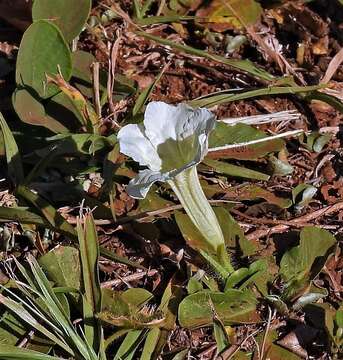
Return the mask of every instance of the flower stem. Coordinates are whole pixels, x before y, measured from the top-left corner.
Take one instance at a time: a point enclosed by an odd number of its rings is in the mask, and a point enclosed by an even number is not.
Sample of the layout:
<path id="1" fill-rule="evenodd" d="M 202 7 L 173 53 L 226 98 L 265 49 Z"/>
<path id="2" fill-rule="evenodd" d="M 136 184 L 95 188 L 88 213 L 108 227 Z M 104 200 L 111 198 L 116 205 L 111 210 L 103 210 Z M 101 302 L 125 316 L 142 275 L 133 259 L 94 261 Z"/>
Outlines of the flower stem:
<path id="1" fill-rule="evenodd" d="M 216 216 L 203 191 L 198 176 L 196 166 L 192 166 L 179 174 L 173 179 L 168 181 L 173 190 L 193 223 L 206 240 L 206 248 L 216 255 L 228 271 L 232 273 L 233 269 L 226 251 L 225 250 L 226 256 L 222 253 L 225 248 L 225 242 L 224 237 Z"/>

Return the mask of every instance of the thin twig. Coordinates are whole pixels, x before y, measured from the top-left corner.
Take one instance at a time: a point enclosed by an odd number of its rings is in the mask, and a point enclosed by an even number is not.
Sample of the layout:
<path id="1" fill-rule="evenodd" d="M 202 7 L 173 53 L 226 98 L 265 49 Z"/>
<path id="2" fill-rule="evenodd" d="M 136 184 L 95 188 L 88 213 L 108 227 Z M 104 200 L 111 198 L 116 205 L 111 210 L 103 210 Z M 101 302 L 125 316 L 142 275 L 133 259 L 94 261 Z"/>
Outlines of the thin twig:
<path id="1" fill-rule="evenodd" d="M 300 225 L 302 227 L 306 224 L 313 220 L 317 220 L 319 218 L 339 211 L 343 209 L 343 201 L 315 211 L 309 214 L 290 220 L 285 224 L 280 223 L 281 221 L 275 220 L 270 220 L 270 224 L 279 223 L 280 224 L 268 229 L 258 230 L 250 234 L 246 235 L 249 240 L 256 239 L 269 235 L 276 233 L 280 233 L 286 231 L 290 227 L 296 227 Z M 253 218 L 253 221 L 260 220 L 260 219 Z M 269 221 L 268 219 L 265 221 Z"/>
<path id="2" fill-rule="evenodd" d="M 154 269 L 147 272 L 141 272 L 133 274 L 124 277 L 120 277 L 118 276 L 120 275 L 116 274 L 119 278 L 119 279 L 110 280 L 105 282 L 102 282 L 101 285 L 102 288 L 110 288 L 115 287 L 120 285 L 124 282 L 127 286 L 129 282 L 139 280 L 145 277 L 150 277 L 155 276 L 158 272 L 158 271 Z"/>
<path id="3" fill-rule="evenodd" d="M 116 111 L 113 100 L 113 96 L 115 77 L 115 73 L 117 58 L 118 56 L 120 43 L 122 38 L 120 34 L 119 34 L 116 40 L 112 46 L 111 49 L 110 56 L 108 61 L 109 71 L 107 85 L 107 94 L 109 106 L 111 112 L 115 117 Z M 116 119 L 114 119 L 117 126 L 119 126 L 116 121 Z"/>
<path id="4" fill-rule="evenodd" d="M 120 225 L 136 220 L 140 221 L 145 220 L 151 217 L 156 216 L 177 210 L 184 208 L 179 204 L 177 205 L 167 206 L 167 207 L 152 211 L 143 212 L 136 215 L 124 217 L 119 219 L 115 222 L 114 220 L 108 219 L 95 220 L 95 224 L 100 226 L 105 225 L 110 225 L 114 224 L 116 225 Z M 216 205 L 214 204 L 227 203 L 232 203 L 236 204 L 241 202 L 234 201 L 222 200 L 209 200 L 210 203 Z M 70 218 L 66 220 L 71 224 L 76 224 L 76 220 L 74 218 Z"/>
<path id="5" fill-rule="evenodd" d="M 92 70 L 93 78 L 93 95 L 94 99 L 95 107 L 96 112 L 99 119 L 101 118 L 101 111 L 100 92 L 100 86 L 99 75 L 100 69 L 99 62 L 95 62 L 94 61 Z"/>
<path id="6" fill-rule="evenodd" d="M 279 122 L 297 120 L 300 118 L 301 114 L 295 110 L 291 110 L 287 111 L 283 111 L 274 113 L 259 115 L 235 118 L 227 118 L 217 120 L 223 122 L 231 126 L 241 123 L 252 125 L 257 125 L 270 123 L 275 122 Z"/>
<path id="7" fill-rule="evenodd" d="M 265 348 L 266 342 L 270 328 L 271 324 L 272 314 L 273 316 L 271 308 L 268 305 L 268 319 L 264 335 L 263 337 L 263 341 L 262 341 L 260 353 L 261 359 L 262 360 L 266 357 L 264 355 L 265 351 Z"/>

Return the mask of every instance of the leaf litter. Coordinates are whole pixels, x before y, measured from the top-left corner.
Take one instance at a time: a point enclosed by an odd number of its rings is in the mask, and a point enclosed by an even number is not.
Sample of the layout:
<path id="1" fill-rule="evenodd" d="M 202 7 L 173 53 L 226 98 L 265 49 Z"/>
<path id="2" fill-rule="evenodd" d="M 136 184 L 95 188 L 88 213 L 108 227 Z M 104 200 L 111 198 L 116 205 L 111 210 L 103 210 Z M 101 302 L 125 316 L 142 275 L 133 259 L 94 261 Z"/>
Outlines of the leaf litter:
<path id="1" fill-rule="evenodd" d="M 94 358 L 96 351 L 100 358 L 152 359 L 163 358 L 235 359 L 290 358 L 339 359 L 342 351 L 342 224 L 343 220 L 342 167 L 342 65 L 341 60 L 343 6 L 340 1 L 325 2 L 321 0 L 292 2 L 215 0 L 211 1 L 95 1 L 88 19 L 89 1 L 78 2 L 65 18 L 59 12 L 70 3 L 58 0 L 55 8 L 41 0 L 35 0 L 34 23 L 19 44 L 22 33 L 31 23 L 30 11 L 18 11 L 19 0 L 5 5 L 1 22 L 4 30 L 0 35 L 1 58 L 7 69 L 0 73 L 1 117 L 0 155 L 2 160 L 0 188 L 1 283 L 7 290 L 1 290 L 0 358 L 9 358 L 9 352 L 20 358 L 51 355 Z M 116 137 L 118 126 L 142 122 L 145 104 L 152 100 L 209 107 L 219 120 L 230 119 L 228 124 L 219 121 L 210 138 L 210 152 L 198 168 L 201 184 L 225 230 L 225 240 L 235 271 L 227 276 L 196 250 L 201 237 L 180 207 L 168 184 L 155 184 L 146 199 L 137 201 L 128 197 L 125 186 L 140 170 L 132 160 L 119 153 Z M 83 329 L 79 332 L 68 325 L 78 318 Z M 43 323 L 33 323 L 32 313 L 38 310 Z M 52 37 L 49 43 L 57 54 L 44 45 L 45 33 Z M 280 134 L 300 131 L 298 136 L 278 138 Z M 41 338 L 45 325 L 49 329 L 48 338 Z M 18 61 L 9 48 L 19 48 Z M 263 123 L 262 116 L 281 120 Z M 51 307 L 47 309 L 38 298 L 44 298 Z M 286 111 L 292 115 L 280 117 L 275 113 Z M 25 260 L 27 253 L 37 257 L 38 263 L 30 257 Z M 270 141 L 257 142 L 266 136 Z M 229 123 L 238 118 L 240 124 Z M 69 337 L 61 339 L 61 331 Z"/>

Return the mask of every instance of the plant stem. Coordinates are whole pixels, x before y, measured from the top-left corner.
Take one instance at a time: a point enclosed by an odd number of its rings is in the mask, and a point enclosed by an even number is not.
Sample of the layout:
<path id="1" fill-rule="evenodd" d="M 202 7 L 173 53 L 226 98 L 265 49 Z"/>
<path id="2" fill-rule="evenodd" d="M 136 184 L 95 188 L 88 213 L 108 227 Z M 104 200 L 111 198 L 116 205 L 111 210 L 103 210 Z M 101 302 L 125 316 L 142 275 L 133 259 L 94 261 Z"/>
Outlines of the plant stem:
<path id="1" fill-rule="evenodd" d="M 225 242 L 224 237 L 216 216 L 203 191 L 198 176 L 196 166 L 193 166 L 177 175 L 173 180 L 169 180 L 168 182 L 177 196 L 189 217 L 193 223 L 206 240 L 206 248 L 211 250 L 211 252 L 217 255 L 223 263 L 229 272 L 234 271 L 227 255 L 224 261 L 225 255 L 223 258 L 223 249 L 225 249 Z"/>

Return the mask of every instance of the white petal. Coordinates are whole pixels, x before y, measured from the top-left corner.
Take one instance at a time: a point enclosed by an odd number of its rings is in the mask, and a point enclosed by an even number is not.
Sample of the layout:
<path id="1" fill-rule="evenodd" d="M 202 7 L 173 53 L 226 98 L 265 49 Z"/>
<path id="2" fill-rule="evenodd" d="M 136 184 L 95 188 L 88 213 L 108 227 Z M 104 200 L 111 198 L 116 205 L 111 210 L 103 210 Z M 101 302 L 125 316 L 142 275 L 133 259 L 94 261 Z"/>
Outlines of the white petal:
<path id="1" fill-rule="evenodd" d="M 209 110 L 199 108 L 195 110 L 184 104 L 180 104 L 177 106 L 170 105 L 163 102 L 150 102 L 147 106 L 144 119 L 145 133 L 155 147 L 163 143 L 168 139 L 179 140 L 183 140 L 194 134 L 200 135 L 202 133 L 208 134 L 213 128 L 215 124 L 215 117 Z"/>
<path id="2" fill-rule="evenodd" d="M 140 199 L 144 199 L 153 183 L 157 181 L 164 181 L 167 179 L 160 172 L 148 170 L 140 171 L 136 177 L 130 181 L 127 187 L 127 193 L 133 198 Z"/>
<path id="3" fill-rule="evenodd" d="M 185 104 L 181 104 L 174 106 L 161 102 L 150 102 L 147 107 L 144 120 L 145 130 L 145 134 L 157 150 L 158 155 L 162 160 L 162 172 L 172 171 L 181 167 L 200 162 L 207 153 L 208 145 L 208 135 L 215 125 L 215 118 L 213 114 L 206 109 L 193 109 Z"/>
<path id="4" fill-rule="evenodd" d="M 160 170 L 161 166 L 161 160 L 158 155 L 157 152 L 147 137 L 145 136 L 143 128 L 141 125 L 133 124 L 129 124 L 120 129 L 117 136 L 120 146 L 120 151 L 124 154 L 131 157 L 141 165 L 144 166 L 148 166 L 152 170 L 156 171 Z"/>

